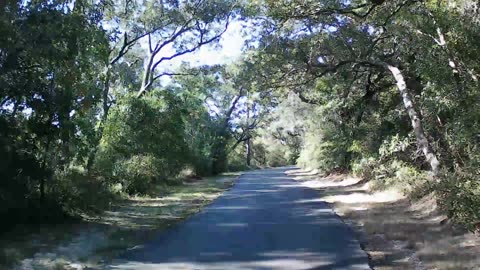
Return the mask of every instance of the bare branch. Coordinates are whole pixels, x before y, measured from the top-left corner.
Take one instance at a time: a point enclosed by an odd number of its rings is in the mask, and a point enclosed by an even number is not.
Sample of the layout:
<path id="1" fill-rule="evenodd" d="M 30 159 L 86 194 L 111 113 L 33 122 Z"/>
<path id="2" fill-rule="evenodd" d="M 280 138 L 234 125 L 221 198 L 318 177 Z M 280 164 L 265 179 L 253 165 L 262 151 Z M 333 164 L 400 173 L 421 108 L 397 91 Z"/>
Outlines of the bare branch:
<path id="1" fill-rule="evenodd" d="M 372 5 L 368 3 L 364 3 L 354 7 L 346 8 L 329 8 L 317 9 L 312 12 L 302 12 L 302 13 L 291 16 L 293 18 L 299 19 L 300 18 L 308 18 L 314 16 L 327 15 L 325 16 L 334 15 L 352 15 L 358 18 L 365 18 L 378 6 L 374 4 Z M 366 7 L 369 6 L 368 10 L 364 13 L 363 14 L 358 12 L 357 10 Z"/>
<path id="2" fill-rule="evenodd" d="M 134 46 L 137 41 L 148 35 L 149 36 L 162 28 L 159 27 L 146 31 L 130 40 L 128 40 L 128 36 L 126 32 L 125 32 L 123 40 L 123 43 L 119 51 L 115 57 L 111 60 L 109 64 L 113 65 L 117 62 Z"/>
<path id="3" fill-rule="evenodd" d="M 149 50 L 150 53 L 153 53 L 152 42 L 151 38 L 151 34 L 148 34 L 148 38 Z"/>
<path id="4" fill-rule="evenodd" d="M 193 21 L 193 18 L 188 19 L 190 20 L 185 21 L 185 23 L 180 27 L 176 29 L 168 39 L 161 43 L 157 43 L 154 50 L 152 51 L 156 54 L 160 52 L 164 47 L 173 42 L 180 36 L 186 32 L 192 29 L 192 28 L 193 27 L 188 25 Z M 179 29 L 178 31 L 177 33 L 177 29 Z"/>
<path id="5" fill-rule="evenodd" d="M 191 53 L 195 51 L 204 45 L 208 44 L 216 40 L 222 36 L 226 31 L 228 28 L 229 22 L 228 19 L 224 29 L 218 34 L 207 40 L 203 40 L 204 33 L 202 31 L 200 37 L 200 41 L 193 47 L 176 53 L 170 56 L 161 58 L 156 62 L 152 68 L 152 70 L 156 70 L 155 69 L 161 62 L 170 60 L 185 54 Z"/>
<path id="6" fill-rule="evenodd" d="M 231 105 L 229 109 L 226 113 L 225 116 L 226 116 L 225 119 L 224 126 L 228 126 L 228 122 L 230 121 L 231 117 L 232 114 L 240 98 L 243 96 L 241 92 L 239 95 L 235 96 L 231 103 Z"/>
<path id="7" fill-rule="evenodd" d="M 173 72 L 166 72 L 159 74 L 155 76 L 154 76 L 152 80 L 154 81 L 161 77 L 166 76 L 197 76 L 200 74 L 198 73 L 191 73 Z"/>

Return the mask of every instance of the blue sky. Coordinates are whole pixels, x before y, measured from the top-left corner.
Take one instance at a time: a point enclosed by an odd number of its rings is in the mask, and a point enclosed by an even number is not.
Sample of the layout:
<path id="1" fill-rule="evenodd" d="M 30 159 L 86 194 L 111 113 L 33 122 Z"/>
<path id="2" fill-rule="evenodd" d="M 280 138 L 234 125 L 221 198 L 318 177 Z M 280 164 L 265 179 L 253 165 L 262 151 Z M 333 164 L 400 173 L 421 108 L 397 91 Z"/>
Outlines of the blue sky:
<path id="1" fill-rule="evenodd" d="M 186 62 L 193 66 L 224 64 L 232 62 L 239 58 L 242 53 L 242 48 L 244 43 L 244 39 L 242 35 L 242 22 L 238 21 L 232 21 L 230 24 L 226 32 L 222 36 L 219 42 L 220 47 L 208 45 L 202 47 L 198 50 L 192 53 L 177 57 L 169 61 L 166 61 L 158 66 L 158 71 L 173 70 L 184 62 Z M 164 56 L 172 55 L 175 51 L 171 44 L 165 48 L 157 57 L 160 58 Z M 148 47 L 145 39 L 143 46 L 147 51 Z"/>

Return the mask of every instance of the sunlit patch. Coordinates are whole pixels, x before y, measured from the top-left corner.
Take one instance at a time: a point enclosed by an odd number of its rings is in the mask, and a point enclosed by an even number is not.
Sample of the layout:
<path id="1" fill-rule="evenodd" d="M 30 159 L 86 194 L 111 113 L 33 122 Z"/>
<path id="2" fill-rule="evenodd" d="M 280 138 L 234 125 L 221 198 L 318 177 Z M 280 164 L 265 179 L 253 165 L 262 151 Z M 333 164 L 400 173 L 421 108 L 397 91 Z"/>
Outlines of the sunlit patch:
<path id="1" fill-rule="evenodd" d="M 282 251 L 277 252 L 261 253 L 257 255 L 258 259 L 241 261 L 236 260 L 215 262 L 176 262 L 154 263 L 130 262 L 113 266 L 111 269 L 126 270 L 142 269 L 143 270 L 159 270 L 163 269 L 180 270 L 223 270 L 227 269 L 232 270 L 257 270 L 261 269 L 282 270 L 300 270 L 323 269 L 339 269 L 366 270 L 365 264 L 357 264 L 353 263 L 348 265 L 348 267 L 342 267 L 343 263 L 338 264 L 336 256 L 310 252 Z M 215 255 L 221 257 L 229 256 L 229 253 L 220 253 Z M 207 254 L 207 256 L 216 256 L 212 254 Z"/>
<path id="2" fill-rule="evenodd" d="M 245 227 L 250 226 L 246 223 L 219 223 L 214 226 L 227 227 Z"/>
<path id="3" fill-rule="evenodd" d="M 354 192 L 347 195 L 335 195 L 323 197 L 326 202 L 339 202 L 348 204 L 363 203 L 376 203 L 391 202 L 396 201 L 404 197 L 402 194 L 397 191 L 393 190 L 386 190 L 388 191 L 379 192 L 374 194 L 370 194 L 362 192 Z"/>

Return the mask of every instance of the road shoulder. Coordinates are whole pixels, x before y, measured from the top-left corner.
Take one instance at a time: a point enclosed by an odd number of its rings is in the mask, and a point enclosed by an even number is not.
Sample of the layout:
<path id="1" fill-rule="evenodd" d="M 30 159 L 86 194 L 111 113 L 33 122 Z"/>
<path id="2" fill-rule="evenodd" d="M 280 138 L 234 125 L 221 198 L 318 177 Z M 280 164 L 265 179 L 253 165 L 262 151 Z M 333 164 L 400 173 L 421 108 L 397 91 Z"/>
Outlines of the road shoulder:
<path id="1" fill-rule="evenodd" d="M 348 175 L 333 175 L 325 177 L 320 176 L 313 171 L 291 170 L 287 173 L 303 185 L 318 190 L 320 196 L 324 201 L 328 202 L 338 215 L 355 230 L 364 250 L 368 253 L 371 265 L 376 269 L 386 270 L 397 269 L 477 269 L 480 265 L 480 238 L 452 224 L 443 224 L 444 215 L 437 208 L 433 196 L 428 196 L 416 202 L 412 202 L 399 191 L 394 189 L 372 192 L 369 188 L 368 182 Z"/>
<path id="2" fill-rule="evenodd" d="M 0 242 L 3 252 L 0 268 L 25 269 L 54 269 L 58 270 L 69 269 L 101 269 L 111 260 L 123 252 L 137 248 L 155 234 L 169 227 L 198 212 L 217 198 L 225 191 L 231 188 L 240 173 L 232 173 L 214 177 L 209 177 L 199 180 L 186 182 L 181 185 L 171 187 L 168 192 L 155 197 L 143 197 L 133 196 L 113 205 L 110 210 L 96 216 L 85 216 L 83 221 L 75 223 L 59 225 L 47 225 L 36 228 L 20 228 L 15 230 Z"/>

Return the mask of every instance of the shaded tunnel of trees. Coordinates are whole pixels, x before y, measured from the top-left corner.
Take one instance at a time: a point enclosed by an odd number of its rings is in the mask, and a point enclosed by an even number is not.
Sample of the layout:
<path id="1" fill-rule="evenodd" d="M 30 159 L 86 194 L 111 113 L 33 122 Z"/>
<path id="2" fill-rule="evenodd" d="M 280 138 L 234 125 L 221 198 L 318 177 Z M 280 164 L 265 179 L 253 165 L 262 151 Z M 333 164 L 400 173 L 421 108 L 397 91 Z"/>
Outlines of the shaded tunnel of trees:
<path id="1" fill-rule="evenodd" d="M 347 172 L 361 176 L 384 188 L 393 185 L 405 186 L 405 191 L 417 197 L 434 193 L 449 217 L 471 229 L 480 222 L 480 105 L 479 77 L 480 67 L 480 16 L 478 2 L 470 0 L 391 0 L 327 0 L 317 1 L 225 0 L 61 1 L 7 1 L 0 2 L 0 215 L 9 219 L 1 225 L 7 227 L 17 223 L 56 222 L 86 211 L 102 211 L 102 206 L 122 194 L 143 194 L 156 184 L 175 185 L 181 181 L 181 175 L 206 176 L 228 171 L 294 164 L 326 173 Z M 242 23 L 245 44 L 240 58 L 227 64 L 211 65 L 170 64 L 205 47 L 215 48 L 232 23 Z"/>

